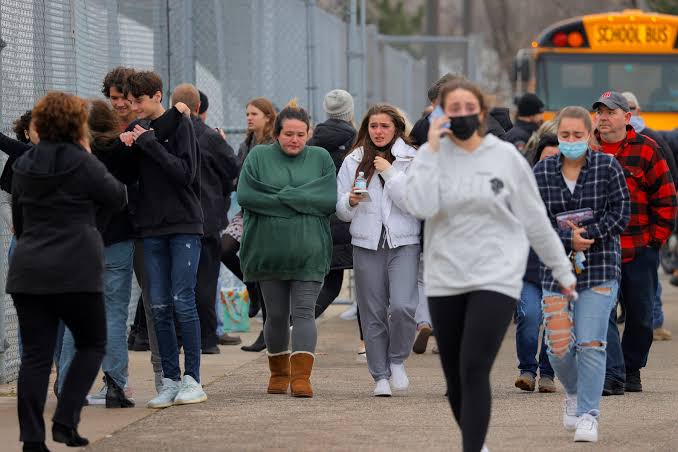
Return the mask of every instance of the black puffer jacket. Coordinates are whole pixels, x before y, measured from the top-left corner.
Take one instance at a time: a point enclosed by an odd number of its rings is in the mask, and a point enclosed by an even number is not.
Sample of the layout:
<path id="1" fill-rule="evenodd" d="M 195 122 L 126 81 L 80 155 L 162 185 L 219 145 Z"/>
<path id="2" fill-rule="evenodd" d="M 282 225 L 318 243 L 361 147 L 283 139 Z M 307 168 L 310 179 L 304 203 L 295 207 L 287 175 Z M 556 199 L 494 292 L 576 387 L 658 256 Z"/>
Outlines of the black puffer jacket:
<path id="1" fill-rule="evenodd" d="M 336 119 L 330 119 L 325 122 L 317 125 L 314 131 L 313 136 L 306 145 L 322 147 L 329 152 L 335 165 L 337 174 L 344 160 L 350 150 L 356 135 L 356 131 L 351 124 L 345 121 Z M 331 264 L 331 270 L 349 269 L 353 267 L 350 223 L 341 222 L 335 215 L 331 215 L 330 221 L 333 243 L 333 252 Z"/>
<path id="2" fill-rule="evenodd" d="M 502 138 L 505 141 L 512 143 L 519 151 L 523 152 L 526 145 L 533 133 L 537 132 L 539 128 L 539 124 L 528 122 L 518 119 L 512 129 L 505 134 Z"/>
<path id="3" fill-rule="evenodd" d="M 674 184 L 678 189 L 678 166 L 670 145 L 660 133 L 650 128 L 645 128 L 639 133 L 648 137 L 657 143 L 658 149 L 661 155 L 666 161 L 673 180 Z"/>
<path id="4" fill-rule="evenodd" d="M 106 247 L 118 243 L 135 238 L 130 212 L 130 204 L 137 198 L 138 182 L 138 154 L 129 152 L 127 147 L 119 140 L 107 143 L 95 139 L 91 146 L 93 154 L 103 163 L 108 171 L 119 181 L 126 185 L 128 196 L 128 205 L 119 212 L 114 212 L 109 209 L 100 209 L 97 215 L 97 223 Z"/>
<path id="5" fill-rule="evenodd" d="M 230 206 L 230 197 L 234 187 L 233 182 L 237 177 L 239 168 L 234 151 L 215 129 L 208 127 L 198 116 L 192 116 L 193 127 L 197 140 L 200 155 L 201 175 L 201 203 L 204 219 L 203 229 L 205 235 L 213 235 L 224 229 L 228 223 L 227 213 Z"/>
<path id="6" fill-rule="evenodd" d="M 53 143 L 42 141 L 19 158 L 13 166 L 14 174 L 12 192 L 12 213 L 17 245 L 11 258 L 6 291 L 12 293 L 44 294 L 78 292 L 90 292 L 99 293 L 103 291 L 104 253 L 102 238 L 96 226 L 96 213 L 98 209 L 121 210 L 126 204 L 126 187 L 113 177 L 99 160 L 77 145 L 70 143 Z"/>

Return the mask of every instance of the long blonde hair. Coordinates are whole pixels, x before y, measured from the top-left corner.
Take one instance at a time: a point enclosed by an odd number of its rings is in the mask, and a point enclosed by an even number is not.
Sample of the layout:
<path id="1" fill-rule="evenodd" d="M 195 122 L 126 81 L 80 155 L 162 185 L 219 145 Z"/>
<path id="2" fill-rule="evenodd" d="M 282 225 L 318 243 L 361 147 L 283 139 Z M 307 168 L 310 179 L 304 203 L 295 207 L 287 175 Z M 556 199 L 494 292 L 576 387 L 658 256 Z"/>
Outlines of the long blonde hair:
<path id="1" fill-rule="evenodd" d="M 538 129 L 537 131 L 532 134 L 525 146 L 523 151 L 525 156 L 529 161 L 533 161 L 534 156 L 536 152 L 539 142 L 544 135 L 549 134 L 557 135 L 557 123 L 553 120 L 548 120 L 543 123 Z"/>

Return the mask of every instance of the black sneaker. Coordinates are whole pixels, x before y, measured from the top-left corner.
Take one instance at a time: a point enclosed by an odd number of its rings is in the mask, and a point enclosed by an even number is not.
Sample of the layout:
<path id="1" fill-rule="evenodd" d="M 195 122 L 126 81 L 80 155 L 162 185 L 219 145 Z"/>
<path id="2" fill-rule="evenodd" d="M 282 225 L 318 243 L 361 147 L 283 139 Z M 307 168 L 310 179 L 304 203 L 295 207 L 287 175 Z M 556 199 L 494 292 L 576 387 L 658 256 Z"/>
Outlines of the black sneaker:
<path id="1" fill-rule="evenodd" d="M 623 383 L 608 379 L 605 379 L 604 386 L 602 394 L 603 396 L 624 395 L 625 388 Z"/>
<path id="2" fill-rule="evenodd" d="M 640 374 L 639 370 L 636 371 L 628 372 L 626 373 L 625 392 L 643 392 Z"/>
<path id="3" fill-rule="evenodd" d="M 216 354 L 220 354 L 220 349 L 217 347 L 219 346 L 213 345 L 215 346 L 207 347 L 202 349 L 202 354 L 211 355 Z"/>

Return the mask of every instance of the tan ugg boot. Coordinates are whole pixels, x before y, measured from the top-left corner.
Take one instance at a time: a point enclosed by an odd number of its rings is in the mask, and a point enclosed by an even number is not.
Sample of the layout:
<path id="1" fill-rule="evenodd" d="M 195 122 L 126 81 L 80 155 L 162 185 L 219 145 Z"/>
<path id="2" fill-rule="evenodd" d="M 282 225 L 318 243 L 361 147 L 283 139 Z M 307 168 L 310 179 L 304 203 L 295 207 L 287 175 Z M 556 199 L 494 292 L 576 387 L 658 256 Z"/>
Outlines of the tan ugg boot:
<path id="1" fill-rule="evenodd" d="M 309 352 L 296 352 L 291 354 L 290 358 L 291 376 L 291 395 L 294 397 L 299 397 L 308 398 L 313 397 L 313 392 L 310 380 L 314 362 L 314 355 Z"/>
<path id="2" fill-rule="evenodd" d="M 285 352 L 273 354 L 268 354 L 269 366 L 271 374 L 267 392 L 270 394 L 286 394 L 290 383 L 290 351 L 285 351 Z"/>

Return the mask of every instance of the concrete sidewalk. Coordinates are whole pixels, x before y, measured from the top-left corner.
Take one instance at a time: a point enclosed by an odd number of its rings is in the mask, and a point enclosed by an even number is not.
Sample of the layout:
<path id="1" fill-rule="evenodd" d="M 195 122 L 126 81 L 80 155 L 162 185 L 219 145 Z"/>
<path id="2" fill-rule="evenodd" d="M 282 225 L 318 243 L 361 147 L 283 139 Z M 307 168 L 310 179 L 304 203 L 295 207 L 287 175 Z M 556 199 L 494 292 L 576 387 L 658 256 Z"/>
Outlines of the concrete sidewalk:
<path id="1" fill-rule="evenodd" d="M 203 367 L 209 400 L 202 404 L 175 407 L 155 412 L 141 408 L 129 410 L 106 410 L 100 407 L 89 407 L 84 410 L 81 432 L 92 439 L 99 439 L 87 450 L 114 451 L 335 450 L 461 450 L 459 432 L 444 396 L 445 388 L 437 356 L 429 354 L 413 356 L 407 363 L 412 386 L 408 394 L 387 399 L 370 397 L 373 385 L 365 364 L 356 363 L 357 332 L 355 322 L 342 321 L 336 317 L 343 307 L 334 307 L 328 320 L 320 325 L 317 365 L 312 376 L 316 397 L 309 399 L 266 395 L 268 373 L 266 357 L 228 349 L 222 355 L 205 357 Z M 514 330 L 511 326 L 493 371 L 493 416 L 487 441 L 491 451 L 564 451 L 579 450 L 616 451 L 678 451 L 678 355 L 675 341 L 654 343 L 647 369 L 642 372 L 645 392 L 603 399 L 599 444 L 573 444 L 571 435 L 561 427 L 562 394 L 525 393 L 513 387 L 516 371 Z M 14 399 L 0 400 L 0 433 L 10 441 L 1 450 L 19 450 Z M 678 291 L 665 282 L 664 301 L 668 328 L 678 333 Z M 146 353 L 143 369 L 150 389 L 152 376 Z M 152 391 L 145 395 L 137 394 L 138 404 L 143 405 Z M 68 450 L 57 446 L 51 450 Z"/>
<path id="2" fill-rule="evenodd" d="M 265 393 L 268 374 L 265 356 L 247 363 L 208 386 L 209 401 L 203 404 L 169 408 L 135 423 L 94 445 L 93 451 L 135 451 L 158 450 L 168 451 L 249 450 L 460 450 L 460 436 L 444 395 L 445 389 L 438 359 L 429 353 L 411 358 L 407 364 L 411 380 L 411 390 L 407 395 L 383 399 L 370 396 L 373 385 L 365 365 L 355 362 L 356 331 L 354 323 L 333 318 L 320 327 L 317 367 L 312 378 L 316 395 L 313 399 L 294 399 L 288 396 L 272 396 Z M 494 451 L 565 451 L 586 449 L 604 451 L 678 451 L 678 355 L 675 351 L 675 342 L 654 343 L 649 366 L 643 373 L 644 393 L 603 399 L 599 444 L 593 445 L 572 443 L 572 434 L 564 431 L 561 422 L 562 394 L 525 393 L 513 387 L 516 370 L 514 331 L 512 326 L 493 371 L 494 409 L 487 445 Z M 665 284 L 667 327 L 678 332 L 678 290 Z"/>

